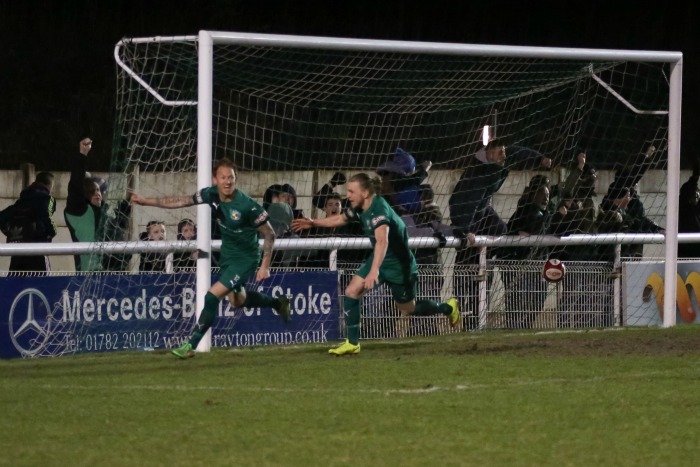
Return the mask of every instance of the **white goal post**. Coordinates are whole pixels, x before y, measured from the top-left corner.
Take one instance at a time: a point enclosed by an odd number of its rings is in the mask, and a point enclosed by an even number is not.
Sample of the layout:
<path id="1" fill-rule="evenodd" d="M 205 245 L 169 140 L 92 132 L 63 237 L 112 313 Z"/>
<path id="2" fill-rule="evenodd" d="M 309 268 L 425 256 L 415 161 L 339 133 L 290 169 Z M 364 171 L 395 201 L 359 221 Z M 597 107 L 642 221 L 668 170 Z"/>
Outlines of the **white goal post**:
<path id="1" fill-rule="evenodd" d="M 213 51 L 214 44 L 230 44 L 335 50 L 345 50 L 470 56 L 509 57 L 559 59 L 605 60 L 664 62 L 670 64 L 668 115 L 668 153 L 667 208 L 665 246 L 665 297 L 674 297 L 676 292 L 676 272 L 678 208 L 680 161 L 682 66 L 682 53 L 678 52 L 585 49 L 538 47 L 503 46 L 355 39 L 240 33 L 232 32 L 200 31 L 198 38 L 199 45 L 198 104 L 198 188 L 210 185 L 209 169 L 212 162 L 212 145 Z M 198 261 L 197 287 L 198 291 L 198 310 L 203 306 L 203 293 L 209 286 L 209 255 L 204 255 Z M 675 325 L 675 300 L 665 300 L 663 324 L 666 327 Z M 207 228 L 210 224 L 208 207 L 201 206 L 198 211 L 198 224 Z M 198 248 L 203 251 L 210 251 L 207 232 L 198 239 Z"/>

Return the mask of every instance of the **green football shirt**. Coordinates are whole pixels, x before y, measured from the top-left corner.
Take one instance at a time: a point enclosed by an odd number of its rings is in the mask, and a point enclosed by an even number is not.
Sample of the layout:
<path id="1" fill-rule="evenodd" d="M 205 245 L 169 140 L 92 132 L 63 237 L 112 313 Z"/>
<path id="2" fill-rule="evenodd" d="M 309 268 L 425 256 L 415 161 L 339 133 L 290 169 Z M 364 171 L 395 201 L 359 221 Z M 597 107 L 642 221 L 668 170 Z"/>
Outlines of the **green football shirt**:
<path id="1" fill-rule="evenodd" d="M 390 268 L 403 273 L 417 271 L 415 258 L 408 245 L 409 238 L 405 224 L 401 218 L 381 196 L 375 196 L 369 208 L 361 212 L 350 207 L 346 209 L 345 216 L 352 222 L 360 222 L 364 233 L 369 237 L 373 248 L 376 244 L 374 230 L 383 225 L 388 225 L 389 229 L 388 249 L 381 268 L 386 269 Z"/>
<path id="2" fill-rule="evenodd" d="M 235 189 L 233 200 L 228 202 L 222 202 L 219 196 L 217 186 L 212 186 L 201 190 L 193 195 L 193 201 L 197 204 L 208 204 L 212 209 L 212 215 L 219 227 L 222 235 L 222 241 L 221 260 L 222 266 L 235 262 L 260 262 L 260 252 L 257 229 L 268 220 L 268 214 L 258 203 L 239 189 Z"/>

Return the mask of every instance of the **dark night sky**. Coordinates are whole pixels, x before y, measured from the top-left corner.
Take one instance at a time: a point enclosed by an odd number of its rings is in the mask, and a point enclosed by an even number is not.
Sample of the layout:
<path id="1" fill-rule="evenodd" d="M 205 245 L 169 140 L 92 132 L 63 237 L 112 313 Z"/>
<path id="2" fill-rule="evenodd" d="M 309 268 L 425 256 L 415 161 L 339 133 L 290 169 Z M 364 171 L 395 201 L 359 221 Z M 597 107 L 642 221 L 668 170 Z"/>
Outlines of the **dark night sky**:
<path id="1" fill-rule="evenodd" d="M 87 124 L 92 126 L 95 140 L 94 157 L 105 169 L 108 163 L 113 126 L 115 67 L 112 48 L 121 37 L 195 34 L 201 29 L 364 38 L 523 45 L 679 51 L 684 53 L 684 79 L 682 152 L 684 159 L 695 157 L 691 152 L 700 142 L 695 134 L 699 93 L 697 81 L 700 35 L 697 31 L 700 17 L 700 5 L 674 1 L 656 2 L 653 9 L 642 7 L 640 1 L 488 1 L 347 1 L 343 0 L 274 2 L 270 1 L 179 0 L 105 1 L 56 1 L 38 0 L 22 2 L 0 0 L 0 34 L 2 38 L 0 88 L 3 95 L 0 117 L 0 169 L 16 169 L 21 162 L 34 162 L 40 170 L 66 170 L 64 155 L 75 146 L 77 132 Z"/>

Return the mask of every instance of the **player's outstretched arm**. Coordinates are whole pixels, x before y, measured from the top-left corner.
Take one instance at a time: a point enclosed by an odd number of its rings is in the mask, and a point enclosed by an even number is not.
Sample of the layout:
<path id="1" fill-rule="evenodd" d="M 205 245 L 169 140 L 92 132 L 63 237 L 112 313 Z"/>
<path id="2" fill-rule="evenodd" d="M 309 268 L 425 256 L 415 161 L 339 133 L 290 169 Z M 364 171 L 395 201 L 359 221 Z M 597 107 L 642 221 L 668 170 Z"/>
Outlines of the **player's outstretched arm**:
<path id="1" fill-rule="evenodd" d="M 348 219 L 344 213 L 341 213 L 321 219 L 311 219 L 306 217 L 298 219 L 293 219 L 292 226 L 293 231 L 297 232 L 308 229 L 312 227 L 327 227 L 329 228 L 342 226 L 348 224 Z"/>
<path id="2" fill-rule="evenodd" d="M 146 198 L 132 192 L 130 198 L 131 203 L 146 206 L 150 206 L 171 209 L 181 208 L 195 205 L 195 203 L 192 196 L 170 196 L 154 198 Z"/>

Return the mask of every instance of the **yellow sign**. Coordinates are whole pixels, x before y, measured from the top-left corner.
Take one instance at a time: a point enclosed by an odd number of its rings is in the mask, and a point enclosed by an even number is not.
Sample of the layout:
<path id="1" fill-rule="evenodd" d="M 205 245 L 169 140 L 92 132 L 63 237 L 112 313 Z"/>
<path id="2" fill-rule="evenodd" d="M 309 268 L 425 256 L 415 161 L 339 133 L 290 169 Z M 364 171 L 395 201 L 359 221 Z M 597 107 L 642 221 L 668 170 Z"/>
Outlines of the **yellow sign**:
<path id="1" fill-rule="evenodd" d="M 700 304 L 700 274 L 696 272 L 691 272 L 685 281 L 677 274 L 676 306 L 684 323 L 691 323 L 695 322 L 697 313 L 691 300 L 690 291 L 691 289 L 695 297 L 696 304 Z M 652 291 L 655 296 L 657 306 L 660 315 L 663 319 L 664 289 L 664 279 L 657 273 L 651 273 L 647 279 L 642 298 L 644 302 L 650 302 Z"/>

